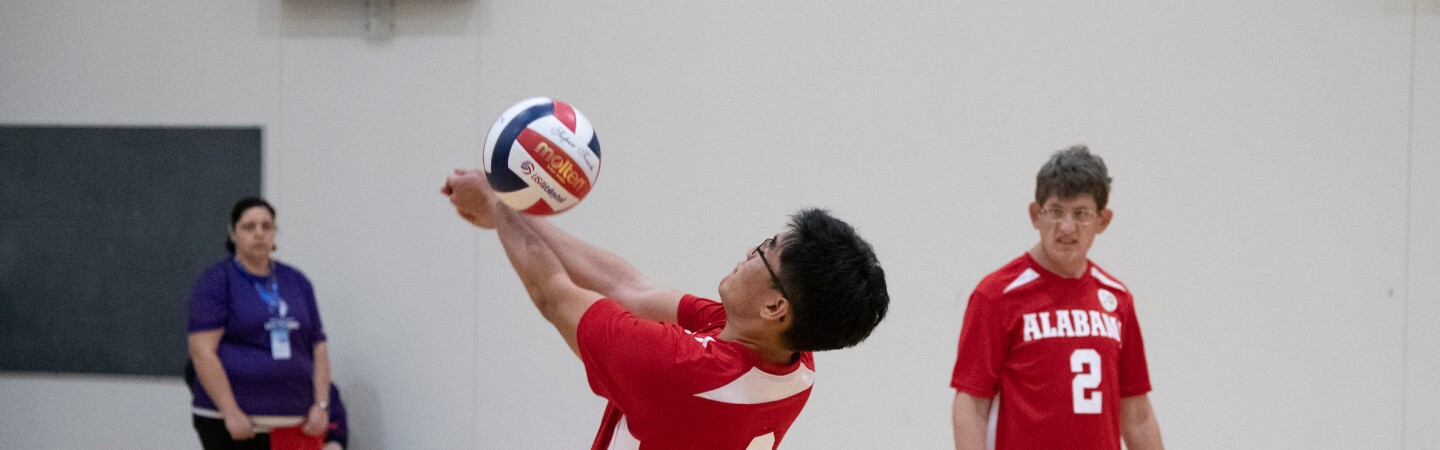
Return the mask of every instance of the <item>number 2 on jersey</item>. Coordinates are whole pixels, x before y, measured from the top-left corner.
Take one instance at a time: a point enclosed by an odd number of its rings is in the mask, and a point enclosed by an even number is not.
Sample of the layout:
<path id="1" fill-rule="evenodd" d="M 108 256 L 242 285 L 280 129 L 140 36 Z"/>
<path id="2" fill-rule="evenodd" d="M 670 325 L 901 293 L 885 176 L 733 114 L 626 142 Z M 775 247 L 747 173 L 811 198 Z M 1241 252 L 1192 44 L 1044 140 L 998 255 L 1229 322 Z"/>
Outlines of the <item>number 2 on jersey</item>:
<path id="1" fill-rule="evenodd" d="M 1070 367 L 1072 372 L 1077 374 L 1072 381 L 1073 405 L 1074 414 L 1098 414 L 1102 412 L 1102 393 L 1098 391 L 1089 391 L 1100 386 L 1102 373 L 1100 354 L 1093 349 L 1084 348 L 1073 351 L 1070 360 Z"/>

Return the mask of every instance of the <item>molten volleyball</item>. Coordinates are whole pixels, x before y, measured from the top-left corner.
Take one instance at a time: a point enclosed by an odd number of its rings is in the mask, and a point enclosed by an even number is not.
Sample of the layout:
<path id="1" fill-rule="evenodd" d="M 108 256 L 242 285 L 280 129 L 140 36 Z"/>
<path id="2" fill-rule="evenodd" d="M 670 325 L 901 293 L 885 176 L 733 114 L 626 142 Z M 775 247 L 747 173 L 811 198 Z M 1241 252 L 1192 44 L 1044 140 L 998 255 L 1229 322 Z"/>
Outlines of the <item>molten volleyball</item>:
<path id="1" fill-rule="evenodd" d="M 573 207 L 589 194 L 598 176 L 601 162 L 600 143 L 588 119 L 579 111 L 568 104 L 548 97 L 536 97 L 523 100 L 506 109 L 490 128 L 483 151 L 483 166 L 490 184 L 502 201 L 512 208 L 530 214 L 545 215 L 557 213 Z"/>

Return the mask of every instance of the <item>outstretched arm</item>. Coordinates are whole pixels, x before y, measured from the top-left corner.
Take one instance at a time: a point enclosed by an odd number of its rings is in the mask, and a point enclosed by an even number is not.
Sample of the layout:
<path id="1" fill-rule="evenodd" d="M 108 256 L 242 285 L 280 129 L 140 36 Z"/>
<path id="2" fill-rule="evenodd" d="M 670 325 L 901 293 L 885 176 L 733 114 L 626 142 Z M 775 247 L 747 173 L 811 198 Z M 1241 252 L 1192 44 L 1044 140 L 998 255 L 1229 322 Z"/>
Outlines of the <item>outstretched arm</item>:
<path id="1" fill-rule="evenodd" d="M 502 205 L 493 209 L 493 217 L 500 240 L 513 267 L 521 279 L 532 301 L 544 317 L 555 326 L 573 352 L 579 355 L 576 337 L 579 321 L 591 305 L 602 298 L 600 294 L 582 288 L 574 284 L 551 248 L 529 228 L 516 211 Z"/>
<path id="2" fill-rule="evenodd" d="M 578 287 L 572 280 L 554 251 L 527 224 L 520 214 L 507 206 L 500 204 L 480 172 L 458 170 L 448 179 L 441 192 L 449 197 L 462 217 L 479 227 L 495 229 L 513 268 L 521 280 L 530 298 L 543 317 L 554 326 L 574 352 L 578 355 L 576 335 L 580 319 L 588 308 L 601 298 L 601 294 Z"/>
<path id="3" fill-rule="evenodd" d="M 637 317 L 655 321 L 676 323 L 678 306 L 683 293 L 659 284 L 640 272 L 627 261 L 615 254 L 576 238 L 541 218 L 533 216 L 524 216 L 523 219 L 530 227 L 550 248 L 554 249 L 565 269 L 578 285 L 601 294 L 618 302 Z"/>
<path id="4" fill-rule="evenodd" d="M 522 222 L 549 247 L 573 282 L 581 288 L 595 292 L 618 302 L 638 318 L 675 323 L 678 305 L 683 294 L 653 281 L 619 256 L 574 237 L 540 217 L 523 215 L 517 215 Z M 511 209 L 502 205 L 492 208 L 494 196 L 481 170 L 457 170 L 448 180 L 441 192 L 450 197 L 459 214 L 473 224 L 482 228 L 494 228 L 497 223 L 492 210 Z"/>

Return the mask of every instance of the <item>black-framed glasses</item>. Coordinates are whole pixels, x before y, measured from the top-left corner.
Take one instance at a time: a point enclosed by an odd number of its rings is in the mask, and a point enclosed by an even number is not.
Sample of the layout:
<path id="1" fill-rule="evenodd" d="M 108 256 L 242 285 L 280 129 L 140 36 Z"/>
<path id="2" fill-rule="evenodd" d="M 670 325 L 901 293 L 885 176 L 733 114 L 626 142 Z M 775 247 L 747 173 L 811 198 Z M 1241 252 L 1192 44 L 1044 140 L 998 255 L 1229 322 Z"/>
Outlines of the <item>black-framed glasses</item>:
<path id="1" fill-rule="evenodd" d="M 779 279 L 771 267 L 762 248 L 768 246 L 773 246 L 775 240 L 773 236 L 765 240 L 759 245 L 754 248 L 754 252 L 762 261 L 769 275 L 772 279 L 774 286 L 784 297 L 789 298 L 789 296 L 785 291 Z"/>

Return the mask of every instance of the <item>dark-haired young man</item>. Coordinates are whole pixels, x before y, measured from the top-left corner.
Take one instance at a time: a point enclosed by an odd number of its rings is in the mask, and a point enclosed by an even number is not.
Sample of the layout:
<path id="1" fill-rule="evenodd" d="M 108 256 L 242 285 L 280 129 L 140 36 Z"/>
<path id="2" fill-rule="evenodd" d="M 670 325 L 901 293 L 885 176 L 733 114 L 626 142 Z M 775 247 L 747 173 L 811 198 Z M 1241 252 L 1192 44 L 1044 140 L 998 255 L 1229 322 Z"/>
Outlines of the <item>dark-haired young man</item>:
<path id="1" fill-rule="evenodd" d="M 885 316 L 889 302 L 884 275 L 869 245 L 849 225 L 820 210 L 805 210 L 793 215 L 787 231 L 761 241 L 719 284 L 720 303 L 688 295 L 653 282 L 620 257 L 568 235 L 541 218 L 519 214 L 498 201 L 480 171 L 456 170 L 441 189 L 464 219 L 481 228 L 495 228 L 509 259 L 536 306 L 582 360 L 592 391 L 610 401 L 592 449 L 775 449 L 809 398 L 815 368 L 810 351 L 851 347 L 864 340 Z"/>
<path id="2" fill-rule="evenodd" d="M 1158 425 L 1146 394 L 1151 390 L 1143 343 L 1130 291 L 1116 278 L 1088 260 L 1087 254 L 1096 237 L 1109 225 L 1114 213 L 1106 208 L 1111 179 L 1102 160 L 1082 145 L 1056 152 L 1037 174 L 1036 200 L 1028 206 L 1032 224 L 1040 233 L 1040 242 L 1024 254 L 984 278 L 972 293 L 965 313 L 951 385 L 957 390 L 952 410 L 956 449 L 979 450 L 987 448 L 987 425 L 994 419 L 994 435 L 988 439 L 995 449 L 1121 449 L 1121 437 L 1130 450 L 1163 449 Z"/>

